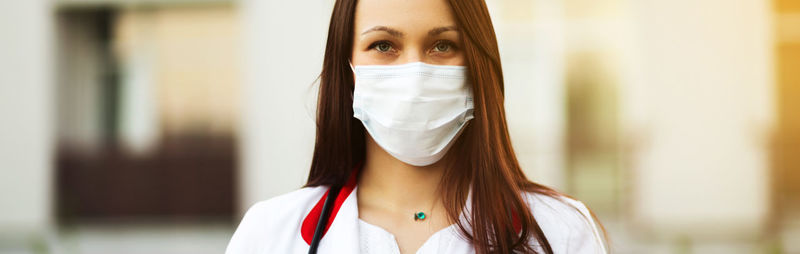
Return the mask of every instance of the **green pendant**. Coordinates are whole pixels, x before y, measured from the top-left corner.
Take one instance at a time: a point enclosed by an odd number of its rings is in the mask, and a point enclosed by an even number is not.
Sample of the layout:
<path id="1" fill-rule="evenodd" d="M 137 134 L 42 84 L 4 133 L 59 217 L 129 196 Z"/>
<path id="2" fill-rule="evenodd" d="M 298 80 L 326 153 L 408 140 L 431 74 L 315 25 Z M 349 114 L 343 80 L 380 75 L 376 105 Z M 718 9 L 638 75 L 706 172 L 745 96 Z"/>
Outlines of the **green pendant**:
<path id="1" fill-rule="evenodd" d="M 423 220 L 426 219 L 426 214 L 423 212 L 419 212 L 414 214 L 414 219 L 415 221 L 419 220 Z"/>

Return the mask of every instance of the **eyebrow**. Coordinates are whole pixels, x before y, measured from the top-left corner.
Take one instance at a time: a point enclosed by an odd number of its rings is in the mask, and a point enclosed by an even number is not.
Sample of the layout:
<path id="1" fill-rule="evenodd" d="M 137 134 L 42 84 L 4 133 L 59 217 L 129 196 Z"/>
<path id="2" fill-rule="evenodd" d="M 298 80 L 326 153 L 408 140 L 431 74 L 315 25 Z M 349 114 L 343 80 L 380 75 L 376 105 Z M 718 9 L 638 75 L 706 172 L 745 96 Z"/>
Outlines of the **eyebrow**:
<path id="1" fill-rule="evenodd" d="M 402 37 L 405 35 L 404 33 L 392 28 L 384 26 L 376 26 L 362 32 L 361 35 L 364 35 L 371 32 L 380 31 L 386 32 L 395 37 Z M 458 31 L 458 28 L 455 26 L 446 26 L 442 27 L 437 27 L 432 29 L 428 31 L 428 36 L 433 36 L 449 31 Z"/>
<path id="2" fill-rule="evenodd" d="M 444 27 L 438 27 L 430 30 L 428 33 L 429 36 L 434 36 L 440 34 L 444 32 L 451 31 L 458 31 L 458 28 L 455 26 L 448 26 Z"/>
<path id="3" fill-rule="evenodd" d="M 392 36 L 397 37 L 403 37 L 404 33 L 401 32 L 392 28 L 384 26 L 375 26 L 362 32 L 361 35 L 364 35 L 371 32 L 379 31 L 383 31 L 388 33 Z"/>

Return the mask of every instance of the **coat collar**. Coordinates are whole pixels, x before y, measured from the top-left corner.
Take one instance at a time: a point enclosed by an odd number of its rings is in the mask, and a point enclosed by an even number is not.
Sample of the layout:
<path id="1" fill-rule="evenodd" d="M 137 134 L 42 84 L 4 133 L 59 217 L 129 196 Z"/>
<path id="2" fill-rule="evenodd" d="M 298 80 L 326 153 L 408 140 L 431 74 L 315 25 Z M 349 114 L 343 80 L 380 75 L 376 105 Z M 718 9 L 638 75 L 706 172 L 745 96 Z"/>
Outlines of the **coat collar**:
<path id="1" fill-rule="evenodd" d="M 325 228 L 322 239 L 324 239 L 333 224 L 339 216 L 337 216 L 345 203 L 349 206 L 344 207 L 345 218 L 349 219 L 353 216 L 357 221 L 358 215 L 357 202 L 355 196 L 357 195 L 350 195 L 356 187 L 358 171 L 358 167 L 354 169 L 349 178 L 338 194 L 334 202 L 329 219 Z M 302 222 L 301 233 L 303 240 L 310 245 L 317 225 L 320 219 L 325 200 L 330 193 L 330 189 L 328 189 L 319 200 Z"/>

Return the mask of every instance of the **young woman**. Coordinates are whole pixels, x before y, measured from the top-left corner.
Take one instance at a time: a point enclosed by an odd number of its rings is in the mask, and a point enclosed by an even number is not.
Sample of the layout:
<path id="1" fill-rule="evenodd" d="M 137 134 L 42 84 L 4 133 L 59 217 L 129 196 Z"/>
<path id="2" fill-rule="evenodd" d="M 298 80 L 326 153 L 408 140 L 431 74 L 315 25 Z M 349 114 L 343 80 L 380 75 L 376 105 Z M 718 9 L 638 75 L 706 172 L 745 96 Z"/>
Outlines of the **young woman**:
<path id="1" fill-rule="evenodd" d="M 332 14 L 320 84 L 317 118 L 316 144 L 308 181 L 304 188 L 256 204 L 249 209 L 230 242 L 227 253 L 469 253 L 606 253 L 605 246 L 589 210 L 581 203 L 527 179 L 516 160 L 509 136 L 505 117 L 503 79 L 495 34 L 485 3 L 481 0 L 337 0 Z"/>

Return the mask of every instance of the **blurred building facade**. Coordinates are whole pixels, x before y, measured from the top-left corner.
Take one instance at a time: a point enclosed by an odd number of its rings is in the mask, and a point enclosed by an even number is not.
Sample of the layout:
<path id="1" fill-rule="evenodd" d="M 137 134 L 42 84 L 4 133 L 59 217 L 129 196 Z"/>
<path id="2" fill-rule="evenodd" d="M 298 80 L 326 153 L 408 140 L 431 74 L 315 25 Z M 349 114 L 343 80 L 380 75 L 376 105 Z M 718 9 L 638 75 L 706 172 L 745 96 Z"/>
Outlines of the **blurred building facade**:
<path id="1" fill-rule="evenodd" d="M 58 216 L 64 219 L 179 216 L 206 216 L 230 218 L 234 208 L 235 137 L 240 80 L 239 33 L 235 8 L 231 3 L 175 4 L 160 3 L 136 4 L 75 5 L 65 2 L 57 8 L 57 101 L 58 131 L 56 169 Z"/>
<path id="2" fill-rule="evenodd" d="M 39 253 L 103 253 L 124 248 L 128 254 L 157 249 L 179 253 L 220 252 L 244 211 L 253 203 L 299 188 L 305 182 L 314 142 L 315 83 L 321 64 L 333 0 L 294 1 L 226 0 L 42 0 L 0 3 L 0 120 L 0 207 L 0 252 Z M 498 36 L 506 83 L 506 108 L 513 143 L 528 177 L 581 199 L 596 212 L 608 229 L 613 253 L 800 253 L 800 110 L 800 2 L 789 0 L 670 0 L 487 0 Z M 19 23 L 30 24 L 31 29 L 16 29 Z"/>

